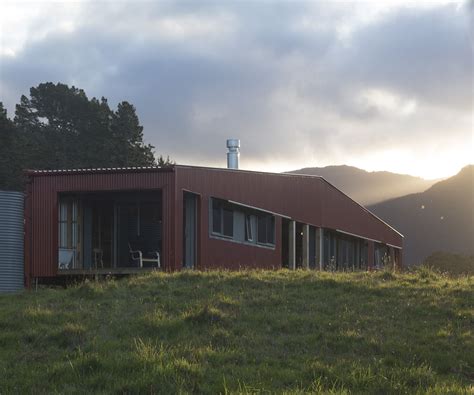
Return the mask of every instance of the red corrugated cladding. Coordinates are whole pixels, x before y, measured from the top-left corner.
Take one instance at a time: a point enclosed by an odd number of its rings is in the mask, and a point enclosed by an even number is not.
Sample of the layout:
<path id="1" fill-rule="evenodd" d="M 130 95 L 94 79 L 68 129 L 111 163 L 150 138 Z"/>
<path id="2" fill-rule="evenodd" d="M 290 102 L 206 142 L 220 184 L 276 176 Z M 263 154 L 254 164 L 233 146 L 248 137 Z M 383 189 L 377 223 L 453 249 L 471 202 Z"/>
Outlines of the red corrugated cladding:
<path id="1" fill-rule="evenodd" d="M 401 248 L 403 236 L 323 179 L 318 177 L 184 166 L 177 166 L 165 169 L 149 169 L 133 170 L 127 169 L 109 170 L 49 172 L 30 172 L 30 182 L 27 188 L 26 233 L 26 264 L 25 273 L 27 277 L 44 277 L 57 275 L 57 220 L 58 212 L 57 205 L 58 193 L 71 192 L 146 190 L 161 189 L 163 199 L 163 247 L 162 260 L 167 270 L 181 270 L 183 257 L 183 192 L 188 191 L 198 194 L 198 216 L 197 267 L 203 269 L 220 267 L 234 269 L 245 267 L 273 268 L 281 265 L 281 216 L 276 216 L 276 229 L 275 248 L 246 245 L 209 237 L 209 197 L 216 197 L 234 201 L 273 212 L 303 223 L 334 230 L 340 230 Z"/>
<path id="2" fill-rule="evenodd" d="M 276 245 L 274 250 L 239 244 L 209 237 L 209 197 L 218 197 L 271 211 L 303 223 L 335 230 L 341 230 L 385 243 L 401 247 L 403 237 L 397 232 L 339 190 L 320 177 L 252 172 L 236 170 L 177 166 L 176 171 L 177 202 L 176 207 L 182 207 L 183 199 L 183 191 L 190 191 L 201 195 L 200 203 L 202 212 L 200 225 L 201 249 L 198 253 L 202 268 L 217 267 L 273 267 L 281 263 L 281 218 L 277 216 L 276 229 Z M 180 269 L 182 261 L 182 233 L 177 225 L 175 238 L 176 242 L 176 257 L 175 268 Z M 183 224 L 182 210 L 178 209 L 176 215 L 176 224 Z"/>
<path id="3" fill-rule="evenodd" d="M 175 179 L 173 169 L 157 169 L 146 171 L 111 171 L 48 173 L 31 173 L 27 190 L 27 207 L 32 207 L 27 211 L 26 224 L 27 234 L 25 274 L 27 279 L 37 277 L 49 277 L 57 275 L 58 230 L 57 226 L 58 216 L 58 194 L 64 192 L 88 192 L 111 191 L 144 190 L 161 190 L 163 201 L 163 261 L 174 262 L 174 229 L 175 224 L 173 216 L 175 210 L 174 203 Z"/>

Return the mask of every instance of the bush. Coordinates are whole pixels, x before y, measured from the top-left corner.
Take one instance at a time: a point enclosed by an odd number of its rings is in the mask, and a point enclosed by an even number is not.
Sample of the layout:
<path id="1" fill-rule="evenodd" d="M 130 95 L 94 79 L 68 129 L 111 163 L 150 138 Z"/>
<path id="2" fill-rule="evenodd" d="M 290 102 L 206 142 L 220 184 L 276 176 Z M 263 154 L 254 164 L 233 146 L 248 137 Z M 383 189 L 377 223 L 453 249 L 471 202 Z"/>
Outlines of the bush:
<path id="1" fill-rule="evenodd" d="M 423 266 L 431 268 L 436 271 L 453 275 L 474 275 L 474 255 L 468 256 L 451 253 L 443 252 L 435 252 L 423 261 Z"/>

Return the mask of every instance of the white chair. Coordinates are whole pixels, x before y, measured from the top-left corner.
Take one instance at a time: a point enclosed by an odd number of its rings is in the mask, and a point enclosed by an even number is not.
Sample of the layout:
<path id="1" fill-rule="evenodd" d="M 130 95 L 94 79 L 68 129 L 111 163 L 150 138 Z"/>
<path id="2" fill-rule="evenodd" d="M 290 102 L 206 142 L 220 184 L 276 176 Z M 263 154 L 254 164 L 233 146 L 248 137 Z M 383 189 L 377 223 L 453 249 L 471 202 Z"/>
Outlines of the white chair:
<path id="1" fill-rule="evenodd" d="M 58 265 L 60 270 L 61 269 L 73 269 L 74 267 L 75 250 L 71 249 L 63 248 L 59 248 Z"/>
<path id="2" fill-rule="evenodd" d="M 129 242 L 129 249 L 131 256 L 132 260 L 138 262 L 140 268 L 143 268 L 143 262 L 147 262 L 156 263 L 157 267 L 157 268 L 161 268 L 160 255 L 161 254 L 157 251 L 149 252 L 151 253 L 147 254 L 153 256 L 151 257 L 148 256 L 146 257 L 143 256 L 143 252 L 140 250 L 133 250 L 131 245 Z"/>

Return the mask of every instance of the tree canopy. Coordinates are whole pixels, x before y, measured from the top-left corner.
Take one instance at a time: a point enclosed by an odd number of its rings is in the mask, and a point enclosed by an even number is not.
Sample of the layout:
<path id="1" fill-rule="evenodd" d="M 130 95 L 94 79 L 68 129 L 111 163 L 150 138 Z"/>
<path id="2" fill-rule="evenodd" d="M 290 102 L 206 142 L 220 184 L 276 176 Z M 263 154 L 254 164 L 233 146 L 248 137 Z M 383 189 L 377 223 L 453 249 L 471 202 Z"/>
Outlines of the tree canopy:
<path id="1" fill-rule="evenodd" d="M 119 103 L 115 111 L 110 108 L 106 98 L 88 98 L 84 90 L 64 84 L 47 82 L 31 88 L 29 97 L 22 95 L 20 101 L 17 105 L 13 120 L 9 119 L 2 103 L 0 101 L 0 189 L 23 189 L 22 170 L 27 168 L 42 169 L 59 169 L 76 168 L 168 165 L 171 161 L 160 156 L 156 162 L 153 146 L 143 141 L 143 130 L 134 106 L 126 101 Z"/>

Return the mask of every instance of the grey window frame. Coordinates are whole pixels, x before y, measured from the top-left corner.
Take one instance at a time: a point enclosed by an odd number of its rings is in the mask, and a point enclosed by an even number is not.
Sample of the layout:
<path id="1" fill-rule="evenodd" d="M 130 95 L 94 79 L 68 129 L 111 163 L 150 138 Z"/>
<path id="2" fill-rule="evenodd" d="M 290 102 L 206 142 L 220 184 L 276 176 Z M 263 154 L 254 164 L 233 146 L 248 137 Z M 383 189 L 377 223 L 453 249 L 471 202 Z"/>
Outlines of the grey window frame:
<path id="1" fill-rule="evenodd" d="M 212 237 L 226 240 L 241 244 L 274 249 L 276 245 L 276 216 L 263 210 L 254 209 L 250 209 L 244 205 L 240 205 L 234 202 L 230 202 L 224 199 L 214 197 L 210 197 L 209 206 L 209 235 Z M 224 223 L 225 211 L 232 213 L 232 226 L 227 226 L 228 230 L 232 229 L 232 234 L 225 234 Z M 240 231 L 236 233 L 235 226 L 241 226 L 234 216 L 238 213 L 244 216 L 243 224 L 244 228 L 242 234 Z M 264 218 L 265 227 L 264 231 L 265 235 L 264 240 L 259 241 L 259 218 Z M 219 230 L 214 229 L 215 214 L 219 213 Z"/>

